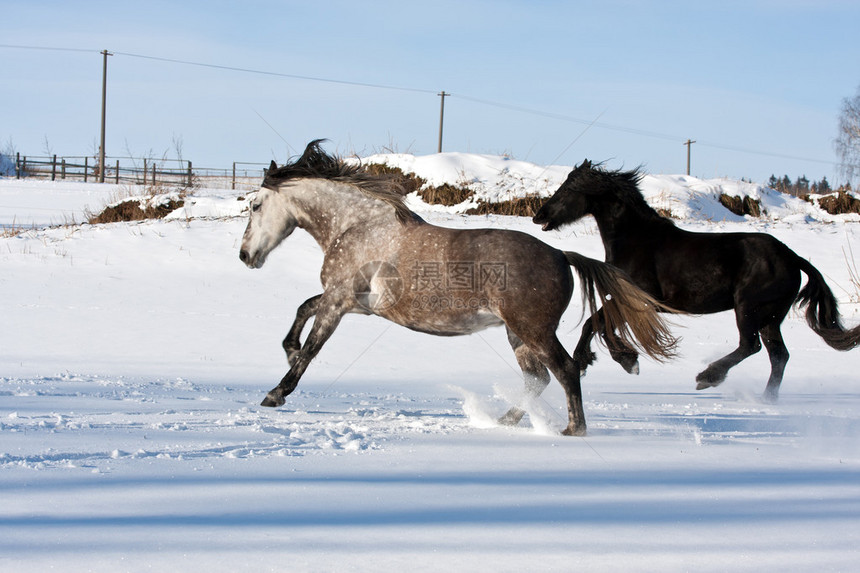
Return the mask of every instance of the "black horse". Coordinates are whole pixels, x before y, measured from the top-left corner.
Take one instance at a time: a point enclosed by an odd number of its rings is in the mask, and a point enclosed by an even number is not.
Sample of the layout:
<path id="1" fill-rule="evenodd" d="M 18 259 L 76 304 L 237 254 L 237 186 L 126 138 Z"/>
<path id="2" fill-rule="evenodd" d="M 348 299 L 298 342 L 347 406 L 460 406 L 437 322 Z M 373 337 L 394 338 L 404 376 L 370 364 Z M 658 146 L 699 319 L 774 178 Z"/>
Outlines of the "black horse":
<path id="1" fill-rule="evenodd" d="M 698 390 L 719 385 L 725 379 L 729 369 L 760 350 L 763 341 L 770 357 L 771 372 L 764 395 L 765 401 L 776 401 L 789 354 L 779 328 L 793 304 L 806 305 L 806 322 L 832 349 L 847 351 L 860 345 L 860 326 L 847 330 L 842 326 L 836 300 L 817 269 L 772 236 L 761 233 L 697 233 L 679 229 L 668 219 L 661 216 L 647 204 L 638 188 L 640 171 L 609 171 L 586 160 L 572 171 L 554 195 L 545 202 L 532 220 L 546 231 L 555 229 L 589 215 L 595 217 L 604 246 L 606 262 L 626 271 L 638 286 L 669 307 L 692 314 L 706 314 L 734 309 L 740 340 L 736 350 L 712 363 L 696 377 Z M 612 357 L 630 372 L 638 372 L 637 353 L 613 337 L 606 337 L 605 327 L 598 312 L 597 320 L 586 320 L 574 357 L 584 367 L 595 361 L 589 345 L 596 325 L 606 342 Z M 801 291 L 801 271 L 809 278 Z"/>

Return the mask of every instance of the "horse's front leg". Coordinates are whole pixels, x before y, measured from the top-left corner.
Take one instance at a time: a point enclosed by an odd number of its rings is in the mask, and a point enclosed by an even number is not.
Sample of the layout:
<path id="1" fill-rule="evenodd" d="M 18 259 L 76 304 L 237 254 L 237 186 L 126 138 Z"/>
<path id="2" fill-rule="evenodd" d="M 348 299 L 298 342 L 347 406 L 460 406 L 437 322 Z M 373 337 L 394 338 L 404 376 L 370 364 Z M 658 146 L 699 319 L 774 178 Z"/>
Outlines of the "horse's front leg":
<path id="1" fill-rule="evenodd" d="M 584 375 L 587 367 L 594 363 L 596 355 L 590 348 L 595 329 L 595 323 L 598 323 L 598 330 L 604 327 L 602 319 L 602 314 L 599 310 L 587 319 L 584 323 L 581 330 L 581 335 L 573 354 L 573 359 L 581 366 L 581 375 Z"/>
<path id="2" fill-rule="evenodd" d="M 633 349 L 616 337 L 609 338 L 604 333 L 604 338 L 608 350 L 612 359 L 623 367 L 628 374 L 632 374 L 639 375 L 640 369 L 638 358 L 638 353 Z"/>
<path id="3" fill-rule="evenodd" d="M 594 363 L 596 355 L 589 347 L 596 330 L 603 340 L 609 352 L 612 359 L 618 363 L 630 374 L 639 374 L 638 353 L 615 336 L 607 333 L 605 319 L 602 307 L 588 319 L 583 325 L 580 338 L 572 356 L 581 366 L 581 375 L 584 376 L 587 367 Z"/>
<path id="4" fill-rule="evenodd" d="M 301 348 L 301 334 L 308 320 L 314 316 L 317 312 L 322 294 L 311 297 L 298 307 L 294 322 L 283 341 L 282 346 L 287 356 L 288 361 L 291 366 L 294 364 L 296 356 Z"/>
<path id="5" fill-rule="evenodd" d="M 318 353 L 328 339 L 335 330 L 344 314 L 348 311 L 351 305 L 349 299 L 345 296 L 332 300 L 324 294 L 322 299 L 318 301 L 316 316 L 311 330 L 305 343 L 294 357 L 290 369 L 277 386 L 268 393 L 260 405 L 268 407 L 277 407 L 285 404 L 285 397 L 294 390 L 311 361 Z"/>

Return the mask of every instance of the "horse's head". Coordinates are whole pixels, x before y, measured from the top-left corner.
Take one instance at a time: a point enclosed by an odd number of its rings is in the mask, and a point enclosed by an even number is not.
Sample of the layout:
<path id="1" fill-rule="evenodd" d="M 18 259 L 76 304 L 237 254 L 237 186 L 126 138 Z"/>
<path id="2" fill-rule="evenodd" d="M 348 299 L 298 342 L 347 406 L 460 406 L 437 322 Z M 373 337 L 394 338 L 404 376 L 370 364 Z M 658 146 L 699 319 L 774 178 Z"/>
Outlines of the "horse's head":
<path id="1" fill-rule="evenodd" d="M 269 253 L 293 232 L 299 223 L 292 213 L 286 195 L 286 191 L 271 187 L 263 186 L 251 201 L 249 222 L 244 233 L 239 256 L 240 260 L 250 268 L 258 268 L 262 267 Z M 277 168 L 273 161 L 270 169 Z"/>
<path id="2" fill-rule="evenodd" d="M 566 224 L 572 223 L 588 214 L 588 198 L 585 192 L 596 171 L 589 160 L 585 160 L 582 164 L 572 170 L 564 182 L 553 195 L 541 207 L 533 218 L 533 222 L 542 226 L 543 231 L 554 230 Z"/>

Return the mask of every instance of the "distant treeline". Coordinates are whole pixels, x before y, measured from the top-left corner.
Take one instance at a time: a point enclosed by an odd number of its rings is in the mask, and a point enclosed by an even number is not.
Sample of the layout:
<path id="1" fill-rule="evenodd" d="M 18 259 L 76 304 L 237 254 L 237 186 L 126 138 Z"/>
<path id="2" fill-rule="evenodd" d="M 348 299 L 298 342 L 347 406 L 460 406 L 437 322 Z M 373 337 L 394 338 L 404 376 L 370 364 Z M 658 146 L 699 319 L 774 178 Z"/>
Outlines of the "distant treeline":
<path id="1" fill-rule="evenodd" d="M 799 197 L 804 197 L 812 194 L 823 195 L 830 194 L 839 191 L 847 192 L 851 190 L 850 183 L 841 185 L 837 188 L 833 188 L 825 176 L 819 181 L 810 181 L 805 175 L 798 177 L 794 182 L 786 175 L 781 178 L 771 175 L 767 183 L 769 187 L 784 193 Z"/>

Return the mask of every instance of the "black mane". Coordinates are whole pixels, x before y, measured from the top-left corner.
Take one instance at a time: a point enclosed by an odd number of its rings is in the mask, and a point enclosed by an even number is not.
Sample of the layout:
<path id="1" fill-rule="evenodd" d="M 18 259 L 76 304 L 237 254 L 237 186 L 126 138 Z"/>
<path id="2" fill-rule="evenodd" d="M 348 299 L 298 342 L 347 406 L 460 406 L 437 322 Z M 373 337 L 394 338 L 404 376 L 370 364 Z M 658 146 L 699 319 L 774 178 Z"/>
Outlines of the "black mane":
<path id="1" fill-rule="evenodd" d="M 638 216 L 650 220 L 660 220 L 673 225 L 675 224 L 669 219 L 661 215 L 647 203 L 642 194 L 639 185 L 644 176 L 640 167 L 625 171 L 603 169 L 599 164 L 593 168 L 588 165 L 582 175 L 582 192 L 595 196 L 612 197 L 619 201 L 622 205 L 634 212 Z"/>
<path id="2" fill-rule="evenodd" d="M 290 179 L 305 178 L 343 179 L 352 177 L 361 171 L 361 166 L 347 163 L 338 158 L 328 154 L 322 149 L 321 143 L 326 140 L 318 139 L 310 142 L 301 156 L 294 161 L 279 167 L 273 161 L 264 178 L 263 187 L 275 189 L 282 183 Z"/>
<path id="3" fill-rule="evenodd" d="M 285 182 L 292 179 L 307 178 L 324 179 L 346 183 L 355 186 L 368 196 L 382 201 L 392 206 L 398 219 L 402 222 L 421 220 L 405 206 L 402 190 L 391 177 L 369 173 L 361 163 L 349 163 L 324 151 L 321 146 L 324 139 L 310 141 L 301 157 L 280 167 L 273 161 L 264 178 L 261 186 L 272 189 L 276 189 Z"/>

